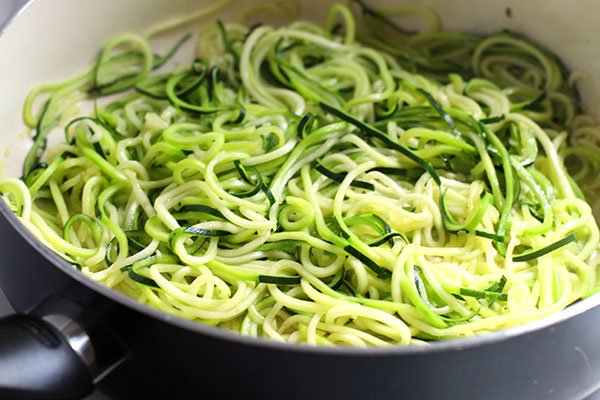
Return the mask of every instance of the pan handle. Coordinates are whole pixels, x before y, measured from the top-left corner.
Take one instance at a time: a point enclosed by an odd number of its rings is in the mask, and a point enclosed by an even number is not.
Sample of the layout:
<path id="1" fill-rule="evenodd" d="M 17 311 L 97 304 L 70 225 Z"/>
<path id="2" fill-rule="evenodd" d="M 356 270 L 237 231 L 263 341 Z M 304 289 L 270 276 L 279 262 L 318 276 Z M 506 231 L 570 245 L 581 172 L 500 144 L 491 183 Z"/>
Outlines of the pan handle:
<path id="1" fill-rule="evenodd" d="M 67 337 L 48 321 L 33 315 L 13 315 L 0 319 L 0 398 L 27 399 L 76 399 L 84 397 L 92 391 L 94 386 L 92 376 L 85 362 L 69 342 Z"/>
<path id="2" fill-rule="evenodd" d="M 93 391 L 95 384 L 128 358 L 128 352 L 122 341 L 106 326 L 80 305 L 66 296 L 54 295 L 47 299 L 26 315 L 22 314 L 13 315 L 0 319 L 0 399 L 80 399 Z"/>

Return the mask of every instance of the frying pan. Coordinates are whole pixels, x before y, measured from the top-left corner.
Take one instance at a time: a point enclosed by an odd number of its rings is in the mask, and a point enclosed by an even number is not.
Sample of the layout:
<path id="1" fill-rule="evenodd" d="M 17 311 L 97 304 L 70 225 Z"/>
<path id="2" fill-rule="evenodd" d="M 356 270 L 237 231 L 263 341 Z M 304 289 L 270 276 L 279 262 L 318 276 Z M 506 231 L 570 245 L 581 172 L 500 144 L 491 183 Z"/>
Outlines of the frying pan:
<path id="1" fill-rule="evenodd" d="M 0 398 L 81 398 L 97 386 L 114 398 L 175 398 L 392 399 L 580 399 L 600 387 L 600 343 L 597 332 L 600 325 L 600 296 L 593 296 L 568 307 L 565 311 L 527 325 L 477 337 L 433 343 L 427 346 L 358 349 L 350 348 L 321 348 L 251 339 L 165 314 L 90 281 L 37 241 L 15 217 L 4 203 L 0 201 L 0 229 L 7 233 L 0 242 L 0 284 L 18 314 L 0 320 Z M 207 2 L 187 0 L 52 0 L 30 1 L 0 30 L 0 76 L 2 80 L 0 149 L 7 149 L 0 158 L 6 176 L 17 176 L 28 144 L 20 133 L 24 129 L 20 121 L 20 104 L 33 84 L 57 80 L 78 72 L 91 63 L 97 50 L 108 37 L 122 31 L 142 31 L 145 27 L 169 17 L 188 13 Z M 594 0 L 567 2 L 559 0 L 497 1 L 458 0 L 398 1 L 394 4 L 426 4 L 439 12 L 446 28 L 489 33 L 505 28 L 525 34 L 557 52 L 569 67 L 583 71 L 586 77 L 578 89 L 592 112 L 597 89 L 593 78 L 600 78 L 600 27 L 593 18 L 600 14 L 600 3 Z M 331 1 L 302 1 L 303 17 L 320 21 Z M 209 24 L 218 18 L 227 20 L 239 7 L 233 6 L 204 21 Z M 386 2 L 370 1 L 376 7 Z"/>

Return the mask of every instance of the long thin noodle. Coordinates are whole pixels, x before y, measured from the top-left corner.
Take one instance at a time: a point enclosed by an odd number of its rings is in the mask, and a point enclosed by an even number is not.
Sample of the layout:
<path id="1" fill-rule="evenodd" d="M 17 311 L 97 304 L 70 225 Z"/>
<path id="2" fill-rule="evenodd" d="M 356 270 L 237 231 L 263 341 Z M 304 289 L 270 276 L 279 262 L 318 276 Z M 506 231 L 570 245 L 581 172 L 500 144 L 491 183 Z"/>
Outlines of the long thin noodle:
<path id="1" fill-rule="evenodd" d="M 206 16 L 228 4 L 224 0 L 185 18 L 149 29 L 145 37 L 129 33 L 111 39 L 90 71 L 66 82 L 34 88 L 25 104 L 24 119 L 34 132 L 34 145 L 24 165 L 23 179 L 0 179 L 0 189 L 9 205 L 32 232 L 86 276 L 166 312 L 247 335 L 317 345 L 379 346 L 472 336 L 520 324 L 554 313 L 597 290 L 599 230 L 593 216 L 600 166 L 600 126 L 582 110 L 564 67 L 554 55 L 525 38 L 507 32 L 486 36 L 440 31 L 438 18 L 428 10 L 398 9 L 395 14 L 422 16 L 430 31 L 408 32 L 387 18 L 395 11 L 373 10 L 361 2 L 333 6 L 325 28 L 303 20 L 281 27 L 220 22 L 204 28 L 193 62 L 173 68 L 167 62 L 189 37 L 184 37 L 167 55 L 154 55 L 147 38 Z M 278 2 L 245 12 L 242 19 L 255 18 L 262 11 L 289 13 L 295 9 Z M 58 127 L 64 131 L 65 141 L 44 151 L 46 137 Z M 74 107 L 94 99 L 94 112 L 73 118 Z M 33 110 L 40 97 L 45 99 L 43 109 Z"/>

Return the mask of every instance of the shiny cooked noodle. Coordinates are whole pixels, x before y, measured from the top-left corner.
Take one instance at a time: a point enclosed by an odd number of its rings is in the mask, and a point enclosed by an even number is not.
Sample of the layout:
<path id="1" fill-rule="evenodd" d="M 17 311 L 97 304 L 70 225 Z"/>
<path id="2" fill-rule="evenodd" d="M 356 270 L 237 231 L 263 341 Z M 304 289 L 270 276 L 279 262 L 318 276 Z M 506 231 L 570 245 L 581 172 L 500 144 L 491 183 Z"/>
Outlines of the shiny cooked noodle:
<path id="1" fill-rule="evenodd" d="M 149 30 L 146 35 L 120 34 L 107 42 L 91 70 L 64 82 L 35 87 L 26 100 L 23 120 L 33 131 L 33 146 L 24 163 L 23 178 L 0 180 L 5 200 L 33 234 L 89 278 L 165 312 L 246 335 L 312 345 L 384 346 L 472 336 L 525 323 L 559 311 L 597 290 L 599 231 L 588 202 L 598 185 L 600 127 L 594 119 L 583 112 L 568 73 L 556 56 L 525 38 L 506 32 L 486 36 L 440 31 L 437 16 L 427 9 L 373 10 L 361 2 L 332 6 L 325 27 L 303 20 L 279 27 L 246 22 L 265 12 L 294 15 L 294 3 L 271 2 L 245 12 L 241 23 L 219 22 L 203 29 L 192 61 L 175 67 L 169 60 L 189 40 L 187 35 L 163 56 L 153 53 L 149 39 L 227 6 L 222 0 L 181 20 L 168 21 Z M 408 15 L 421 17 L 428 28 L 422 32 L 408 32 L 391 19 Z M 66 139 L 45 149 L 48 136 L 59 130 Z M 93 112 L 80 112 L 94 99 Z"/>

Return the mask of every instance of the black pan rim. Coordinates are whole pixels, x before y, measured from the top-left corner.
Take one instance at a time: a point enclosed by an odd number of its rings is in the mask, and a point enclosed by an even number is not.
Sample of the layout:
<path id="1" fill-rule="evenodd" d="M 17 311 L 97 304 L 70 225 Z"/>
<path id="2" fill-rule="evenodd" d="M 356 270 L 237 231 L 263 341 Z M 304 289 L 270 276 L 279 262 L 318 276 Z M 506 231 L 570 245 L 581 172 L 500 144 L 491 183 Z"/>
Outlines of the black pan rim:
<path id="1" fill-rule="evenodd" d="M 0 37 L 4 34 L 5 30 L 10 26 L 15 18 L 19 15 L 28 7 L 32 4 L 34 0 L 27 0 L 22 4 L 7 17 L 0 25 Z"/>
<path id="2" fill-rule="evenodd" d="M 107 287 L 85 276 L 41 242 L 20 222 L 5 202 L 0 200 L 0 213 L 12 226 L 20 236 L 53 265 L 78 283 L 123 306 L 155 319 L 175 326 L 182 329 L 230 342 L 288 352 L 290 351 L 321 355 L 356 357 L 386 357 L 409 356 L 459 351 L 505 341 L 546 329 L 553 329 L 553 326 L 564 322 L 600 305 L 600 293 L 576 302 L 559 312 L 525 324 L 473 337 L 435 341 L 423 346 L 419 345 L 357 348 L 353 347 L 330 347 L 283 343 L 268 339 L 248 337 L 236 333 L 189 320 L 155 309 Z M 0 26 L 0 38 L 13 21 L 36 0 L 28 0 Z"/>

